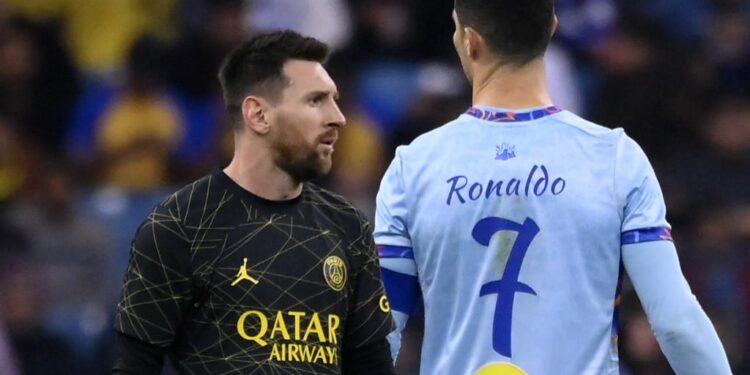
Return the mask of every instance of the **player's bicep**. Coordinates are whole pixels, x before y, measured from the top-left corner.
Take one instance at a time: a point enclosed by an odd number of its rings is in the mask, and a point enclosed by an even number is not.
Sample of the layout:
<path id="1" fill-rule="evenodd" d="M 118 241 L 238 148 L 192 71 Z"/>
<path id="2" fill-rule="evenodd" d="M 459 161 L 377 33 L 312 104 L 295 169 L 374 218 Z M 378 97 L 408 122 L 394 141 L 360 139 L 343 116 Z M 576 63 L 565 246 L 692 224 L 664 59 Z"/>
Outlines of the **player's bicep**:
<path id="1" fill-rule="evenodd" d="M 391 163 L 382 180 L 376 198 L 376 207 L 374 236 L 377 243 L 386 243 L 397 244 L 403 246 L 411 246 L 407 224 L 408 220 L 407 215 L 408 211 L 405 185 L 403 179 L 402 173 L 401 160 L 397 150 L 397 155 Z"/>
<path id="2" fill-rule="evenodd" d="M 412 249 L 408 247 L 382 245 L 378 245 L 378 252 L 383 280 L 396 327 L 388 337 L 391 348 L 391 353 L 393 360 L 397 358 L 401 343 L 401 333 L 405 328 L 409 318 L 418 308 L 421 294 L 418 280 L 417 269 Z"/>
<path id="3" fill-rule="evenodd" d="M 618 148 L 617 160 L 615 170 L 615 179 L 616 195 L 622 206 L 622 231 L 631 231 L 646 228 L 668 227 L 669 225 L 666 220 L 666 207 L 661 189 L 654 171 L 647 157 L 640 147 L 631 139 L 624 135 Z"/>
<path id="4" fill-rule="evenodd" d="M 372 235 L 372 227 L 366 219 L 360 217 L 360 231 L 359 236 L 350 247 L 353 262 L 352 283 L 350 298 L 350 306 L 345 330 L 346 334 L 345 345 L 347 350 L 360 348 L 384 339 L 393 328 L 393 322 L 390 312 L 390 308 L 385 293 L 376 251 Z"/>
<path id="5" fill-rule="evenodd" d="M 420 289 L 418 281 L 417 269 L 413 254 L 413 250 L 407 247 L 384 245 L 378 245 L 378 252 L 380 259 L 380 265 L 386 292 L 390 303 L 393 310 L 410 316 L 416 309 L 418 305 L 420 293 Z"/>
<path id="6" fill-rule="evenodd" d="M 191 302 L 192 286 L 189 267 L 190 250 L 186 236 L 175 218 L 158 210 L 154 210 L 139 228 L 132 243 L 130 257 L 127 268 L 120 302 L 117 308 L 116 329 L 124 334 L 154 345 L 166 346 L 172 342 L 178 325 Z"/>

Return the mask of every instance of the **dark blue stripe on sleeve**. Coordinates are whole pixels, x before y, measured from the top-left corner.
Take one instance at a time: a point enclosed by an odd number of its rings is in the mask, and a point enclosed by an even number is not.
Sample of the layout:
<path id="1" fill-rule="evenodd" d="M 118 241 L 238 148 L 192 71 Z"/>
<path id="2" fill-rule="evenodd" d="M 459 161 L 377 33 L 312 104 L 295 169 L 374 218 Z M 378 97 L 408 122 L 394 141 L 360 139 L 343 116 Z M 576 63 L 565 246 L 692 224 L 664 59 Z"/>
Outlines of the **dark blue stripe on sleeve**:
<path id="1" fill-rule="evenodd" d="M 416 276 L 409 275 L 393 271 L 386 268 L 381 268 L 384 285 L 389 302 L 393 310 L 411 315 L 416 309 L 418 305 L 420 292 L 418 281 Z"/>
<path id="2" fill-rule="evenodd" d="M 627 231 L 621 234 L 621 245 L 634 244 L 645 242 L 658 241 L 673 241 L 671 230 L 666 227 L 653 227 L 649 228 L 644 228 Z"/>
<path id="3" fill-rule="evenodd" d="M 387 245 L 377 245 L 378 254 L 380 258 L 401 258 L 414 259 L 413 249 L 410 247 L 397 246 Z"/>

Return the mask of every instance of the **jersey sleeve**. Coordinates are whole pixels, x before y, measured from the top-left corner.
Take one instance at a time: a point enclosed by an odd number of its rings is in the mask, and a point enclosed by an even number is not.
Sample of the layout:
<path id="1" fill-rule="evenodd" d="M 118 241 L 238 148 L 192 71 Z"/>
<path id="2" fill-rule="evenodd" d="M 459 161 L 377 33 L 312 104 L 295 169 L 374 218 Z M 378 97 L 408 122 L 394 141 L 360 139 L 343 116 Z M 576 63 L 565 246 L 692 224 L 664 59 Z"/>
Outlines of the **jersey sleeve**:
<path id="1" fill-rule="evenodd" d="M 375 242 L 379 245 L 388 245 L 406 247 L 411 247 L 412 245 L 408 232 L 407 221 L 408 208 L 407 208 L 405 184 L 403 180 L 401 148 L 396 151 L 396 155 L 386 172 L 382 180 L 376 199 L 376 207 L 374 236 Z"/>
<path id="2" fill-rule="evenodd" d="M 385 341 L 387 334 L 393 330 L 393 323 L 390 308 L 384 289 L 370 223 L 360 214 L 359 221 L 359 232 L 350 246 L 352 257 L 352 283 L 349 312 L 346 322 L 344 345 L 344 350 L 349 351 L 361 348 L 379 341 Z"/>
<path id="3" fill-rule="evenodd" d="M 711 322 L 692 293 L 680 269 L 678 256 L 673 243 L 668 241 L 649 241 L 623 245 L 622 256 L 623 263 L 646 313 L 654 334 L 670 364 L 678 375 L 718 374 L 727 375 L 731 373 L 726 353 Z"/>
<path id="4" fill-rule="evenodd" d="M 662 192 L 652 167 L 645 154 L 635 141 L 623 134 L 619 142 L 615 170 L 615 188 L 618 201 L 622 208 L 622 220 L 621 231 L 623 235 L 623 244 L 628 244 L 658 240 L 671 240 L 669 233 L 670 226 L 666 220 L 666 209 Z"/>
<path id="5" fill-rule="evenodd" d="M 182 320 L 192 302 L 193 286 L 190 269 L 189 242 L 179 219 L 163 206 L 158 206 L 149 215 L 136 232 L 131 248 L 130 257 L 125 276 L 121 298 L 116 311 L 115 329 L 121 333 L 149 344 L 165 347 L 172 343 Z"/>
<path id="6" fill-rule="evenodd" d="M 619 145 L 615 179 L 616 190 L 623 207 L 621 242 L 622 261 L 640 299 L 659 344 L 677 374 L 730 374 L 727 358 L 713 326 L 690 289 L 681 271 L 676 250 L 673 243 L 669 225 L 666 220 L 666 210 L 663 196 L 652 167 L 643 151 L 631 138 L 623 136 Z"/>
<path id="7" fill-rule="evenodd" d="M 402 155 L 403 149 L 399 148 L 394 159 L 383 177 L 377 196 L 377 200 L 374 238 L 378 248 L 380 264 L 387 295 L 391 303 L 396 328 L 388 337 L 391 348 L 391 354 L 394 360 L 397 358 L 401 341 L 401 333 L 405 328 L 410 315 L 417 309 L 421 295 L 418 279 L 417 267 L 412 246 L 412 242 L 408 232 L 407 220 L 408 208 L 407 204 L 406 185 L 403 175 Z"/>

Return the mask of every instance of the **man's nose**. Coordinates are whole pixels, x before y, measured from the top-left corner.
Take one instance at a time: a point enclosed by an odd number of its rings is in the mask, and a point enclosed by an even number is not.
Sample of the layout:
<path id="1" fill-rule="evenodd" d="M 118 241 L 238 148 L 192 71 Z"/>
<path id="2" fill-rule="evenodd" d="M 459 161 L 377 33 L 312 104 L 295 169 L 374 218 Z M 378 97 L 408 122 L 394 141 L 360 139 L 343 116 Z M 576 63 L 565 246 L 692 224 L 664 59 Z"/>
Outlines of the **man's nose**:
<path id="1" fill-rule="evenodd" d="M 340 128 L 346 125 L 346 121 L 345 117 L 340 109 L 337 104 L 334 103 L 331 112 L 330 118 L 327 124 L 328 126 Z"/>

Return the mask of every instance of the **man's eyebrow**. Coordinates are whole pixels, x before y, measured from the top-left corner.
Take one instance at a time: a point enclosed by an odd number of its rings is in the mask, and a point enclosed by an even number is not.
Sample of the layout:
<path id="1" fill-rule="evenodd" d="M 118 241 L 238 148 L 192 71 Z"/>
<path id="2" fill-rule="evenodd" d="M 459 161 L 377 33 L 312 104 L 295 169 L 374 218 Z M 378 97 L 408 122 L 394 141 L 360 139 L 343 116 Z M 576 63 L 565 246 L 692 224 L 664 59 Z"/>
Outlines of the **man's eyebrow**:
<path id="1" fill-rule="evenodd" d="M 336 90 L 316 90 L 311 92 L 306 95 L 307 98 L 311 98 L 318 97 L 327 96 L 331 95 L 335 100 L 339 100 L 339 92 Z"/>

